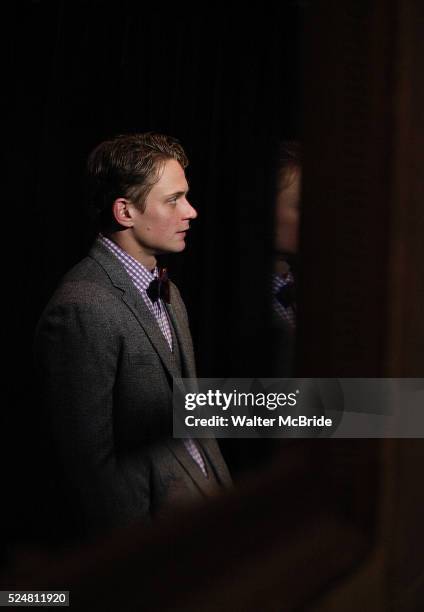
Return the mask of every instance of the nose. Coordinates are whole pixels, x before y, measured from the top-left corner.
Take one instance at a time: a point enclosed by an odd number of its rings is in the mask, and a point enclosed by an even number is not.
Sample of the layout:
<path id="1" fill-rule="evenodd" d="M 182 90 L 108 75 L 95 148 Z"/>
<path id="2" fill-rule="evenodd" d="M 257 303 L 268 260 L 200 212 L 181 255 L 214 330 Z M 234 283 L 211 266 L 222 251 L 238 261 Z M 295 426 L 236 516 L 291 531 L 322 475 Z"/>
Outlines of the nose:
<path id="1" fill-rule="evenodd" d="M 197 211 L 196 210 L 190 203 L 186 198 L 186 207 L 185 218 L 188 219 L 195 219 L 198 215 Z"/>

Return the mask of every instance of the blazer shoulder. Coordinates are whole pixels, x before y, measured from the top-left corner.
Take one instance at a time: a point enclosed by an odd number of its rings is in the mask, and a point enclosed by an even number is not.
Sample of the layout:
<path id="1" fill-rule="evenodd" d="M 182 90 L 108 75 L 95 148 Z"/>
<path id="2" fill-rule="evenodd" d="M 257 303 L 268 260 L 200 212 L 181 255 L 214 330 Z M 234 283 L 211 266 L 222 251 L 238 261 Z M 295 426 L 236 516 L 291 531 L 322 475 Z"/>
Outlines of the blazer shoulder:
<path id="1" fill-rule="evenodd" d="M 106 286 L 110 284 L 110 280 L 104 269 L 97 260 L 88 255 L 80 261 L 69 270 L 63 277 L 61 281 L 61 285 L 69 282 L 90 281 L 99 284 L 103 284 Z"/>
<path id="2" fill-rule="evenodd" d="M 84 306 L 98 308 L 103 311 L 109 307 L 116 308 L 117 304 L 120 300 L 122 293 L 119 289 L 115 287 L 101 265 L 94 259 L 89 256 L 87 256 L 67 272 L 62 278 L 53 294 L 46 305 L 45 312 L 57 306 L 74 305 Z"/>

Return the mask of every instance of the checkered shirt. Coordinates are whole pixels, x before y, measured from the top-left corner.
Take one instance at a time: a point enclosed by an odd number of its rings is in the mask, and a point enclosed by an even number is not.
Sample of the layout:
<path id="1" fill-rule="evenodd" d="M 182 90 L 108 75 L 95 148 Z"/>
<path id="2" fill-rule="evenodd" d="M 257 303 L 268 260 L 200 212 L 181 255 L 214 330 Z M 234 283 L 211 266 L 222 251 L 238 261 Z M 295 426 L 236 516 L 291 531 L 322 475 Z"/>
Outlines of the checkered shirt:
<path id="1" fill-rule="evenodd" d="M 158 271 L 157 267 L 152 271 L 150 271 L 115 243 L 100 233 L 98 237 L 102 244 L 108 248 L 117 258 L 122 264 L 137 289 L 141 294 L 147 306 L 155 318 L 168 344 L 171 351 L 173 350 L 171 329 L 166 309 L 162 300 L 151 301 L 146 291 L 153 279 L 158 277 Z M 207 472 L 205 463 L 201 454 L 195 442 L 191 439 L 184 439 L 183 442 L 191 456 L 200 468 L 206 478 Z"/>
<path id="2" fill-rule="evenodd" d="M 294 277 L 290 271 L 284 276 L 274 274 L 272 278 L 272 299 L 273 307 L 275 311 L 281 318 L 287 322 L 292 329 L 295 329 L 296 325 L 296 316 L 295 309 L 291 306 L 286 307 L 281 304 L 277 298 L 276 295 L 280 289 L 289 283 L 294 283 Z"/>
<path id="3" fill-rule="evenodd" d="M 169 321 L 166 309 L 161 298 L 154 302 L 148 297 L 147 290 L 151 282 L 158 277 L 158 270 L 156 266 L 153 271 L 149 270 L 115 243 L 106 237 L 100 234 L 99 239 L 118 259 L 121 262 L 137 289 L 141 294 L 147 306 L 155 318 L 172 352 L 173 349 L 172 344 L 172 335 Z"/>

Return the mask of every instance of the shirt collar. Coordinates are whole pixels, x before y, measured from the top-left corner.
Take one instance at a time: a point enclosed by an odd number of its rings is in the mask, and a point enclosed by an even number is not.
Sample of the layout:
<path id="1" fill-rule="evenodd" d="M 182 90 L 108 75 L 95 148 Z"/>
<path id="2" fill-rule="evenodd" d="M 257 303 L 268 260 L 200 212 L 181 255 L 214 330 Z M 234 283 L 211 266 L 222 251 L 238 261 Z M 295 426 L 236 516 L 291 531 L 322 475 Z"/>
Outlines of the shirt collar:
<path id="1" fill-rule="evenodd" d="M 289 271 L 286 275 L 282 276 L 276 273 L 273 274 L 272 279 L 272 292 L 274 296 L 281 288 L 290 283 L 294 283 L 294 279 L 293 275 L 290 270 Z"/>
<path id="2" fill-rule="evenodd" d="M 113 241 L 102 234 L 100 232 L 97 239 L 112 252 L 122 264 L 129 275 L 137 284 L 140 290 L 146 291 L 152 280 L 158 276 L 158 270 L 157 266 L 151 271 L 129 254 Z"/>

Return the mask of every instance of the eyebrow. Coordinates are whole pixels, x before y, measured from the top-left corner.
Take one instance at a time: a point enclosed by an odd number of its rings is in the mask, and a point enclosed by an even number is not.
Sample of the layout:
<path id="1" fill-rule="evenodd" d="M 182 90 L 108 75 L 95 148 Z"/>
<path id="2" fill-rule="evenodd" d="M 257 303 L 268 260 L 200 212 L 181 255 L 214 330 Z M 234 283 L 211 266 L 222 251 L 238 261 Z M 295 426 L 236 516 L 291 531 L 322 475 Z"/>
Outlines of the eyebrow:
<path id="1" fill-rule="evenodd" d="M 170 198 L 172 197 L 184 195 L 188 193 L 190 189 L 188 186 L 188 189 L 184 191 L 180 191 L 174 192 L 170 194 L 163 196 L 166 198 Z"/>

